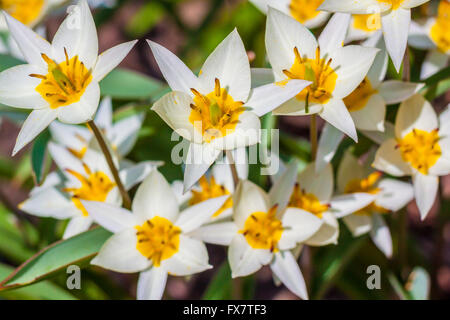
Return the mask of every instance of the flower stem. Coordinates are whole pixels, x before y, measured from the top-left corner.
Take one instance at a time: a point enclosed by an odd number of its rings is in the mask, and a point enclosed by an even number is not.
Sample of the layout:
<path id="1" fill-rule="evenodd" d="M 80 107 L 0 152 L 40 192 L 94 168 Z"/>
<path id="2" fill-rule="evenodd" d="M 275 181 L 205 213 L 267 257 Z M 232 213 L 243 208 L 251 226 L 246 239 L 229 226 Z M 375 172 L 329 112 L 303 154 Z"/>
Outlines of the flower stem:
<path id="1" fill-rule="evenodd" d="M 409 82 L 411 77 L 411 69 L 410 62 L 409 51 L 407 47 L 404 57 L 403 62 L 403 75 L 402 77 L 404 82 Z"/>
<path id="2" fill-rule="evenodd" d="M 115 181 L 122 196 L 123 204 L 126 209 L 131 209 L 131 200 L 120 178 L 119 173 L 114 163 L 112 156 L 103 136 L 101 132 L 92 119 L 88 123 L 88 125 L 92 130 L 109 166 L 110 170 L 113 175 Z"/>
<path id="3" fill-rule="evenodd" d="M 310 120 L 310 133 L 311 153 L 311 160 L 314 161 L 316 160 L 317 150 L 318 146 L 317 131 L 317 116 L 316 114 L 312 114 Z"/>
<path id="4" fill-rule="evenodd" d="M 237 171 L 235 162 L 232 154 L 230 151 L 226 151 L 226 155 L 229 163 L 232 175 L 235 188 L 236 188 L 239 182 L 239 177 Z"/>

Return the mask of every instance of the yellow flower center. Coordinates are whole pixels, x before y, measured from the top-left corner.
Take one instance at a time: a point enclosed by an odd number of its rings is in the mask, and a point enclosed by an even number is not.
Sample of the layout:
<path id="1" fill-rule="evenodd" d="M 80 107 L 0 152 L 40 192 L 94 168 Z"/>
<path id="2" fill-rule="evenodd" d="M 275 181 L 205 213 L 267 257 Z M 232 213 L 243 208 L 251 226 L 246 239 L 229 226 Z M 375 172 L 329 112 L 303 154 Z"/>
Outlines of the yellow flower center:
<path id="1" fill-rule="evenodd" d="M 414 168 L 424 175 L 428 175 L 428 171 L 437 161 L 442 153 L 441 148 L 438 142 L 440 138 L 437 129 L 430 132 L 418 129 L 413 129 L 412 131 L 403 137 L 403 139 L 398 139 L 398 143 L 397 148 L 399 148 L 404 161 L 409 163 Z"/>
<path id="2" fill-rule="evenodd" d="M 289 79 L 301 79 L 311 81 L 312 84 L 300 92 L 296 97 L 299 101 L 306 101 L 307 103 L 316 103 L 323 104 L 329 101 L 335 88 L 338 76 L 330 66 L 332 59 L 322 59 L 320 53 L 320 48 L 318 47 L 316 51 L 316 55 L 315 59 L 310 59 L 306 57 L 302 58 L 296 46 L 294 49 L 295 60 L 292 66 L 289 70 L 283 70 L 283 72 Z"/>
<path id="3" fill-rule="evenodd" d="M 72 193 L 72 200 L 77 208 L 82 212 L 84 216 L 88 216 L 88 212 L 84 207 L 81 202 L 81 200 L 95 201 L 104 202 L 106 199 L 109 192 L 114 188 L 116 184 L 110 180 L 110 178 L 105 173 L 100 171 L 96 172 L 92 172 L 87 166 L 88 165 L 83 164 L 87 176 L 77 172 L 70 169 L 65 169 L 81 182 L 81 187 L 77 188 L 65 188 L 64 191 Z"/>
<path id="4" fill-rule="evenodd" d="M 247 219 L 243 229 L 238 232 L 244 235 L 249 245 L 255 249 L 264 249 L 276 252 L 277 250 L 277 243 L 281 238 L 283 230 L 282 222 L 276 218 L 276 214 L 277 206 L 275 206 L 267 212 L 253 212 Z"/>
<path id="5" fill-rule="evenodd" d="M 203 95 L 194 89 L 191 89 L 194 95 L 194 103 L 190 105 L 191 109 L 189 120 L 202 134 L 203 137 L 206 142 L 211 142 L 213 139 L 223 137 L 233 132 L 239 121 L 239 117 L 244 111 L 243 102 L 234 100 L 228 93 L 226 88 L 221 88 L 220 82 L 216 77 L 215 82 L 215 90 L 207 95 Z"/>
<path id="6" fill-rule="evenodd" d="M 373 32 L 377 30 L 381 29 L 381 17 L 380 13 L 376 13 L 372 14 L 357 14 L 353 15 L 353 27 L 358 30 L 361 30 L 367 32 Z"/>
<path id="7" fill-rule="evenodd" d="M 401 5 L 404 1 L 405 0 L 377 0 L 379 3 L 390 4 L 392 9 L 395 10 L 397 10 Z"/>
<path id="8" fill-rule="evenodd" d="M 51 108 L 54 109 L 72 104 L 79 101 L 92 79 L 92 72 L 85 67 L 83 62 L 78 61 L 78 55 L 69 60 L 66 50 L 64 48 L 66 60 L 58 64 L 43 53 L 42 57 L 48 66 L 48 75 L 30 74 L 31 77 L 42 79 L 41 83 L 36 87 L 36 91 L 49 103 Z"/>
<path id="9" fill-rule="evenodd" d="M 155 267 L 159 267 L 162 261 L 171 257 L 179 250 L 180 237 L 181 229 L 178 227 L 173 225 L 171 221 L 162 217 L 156 216 L 151 219 L 146 221 L 142 226 L 135 226 L 137 238 L 136 248 L 140 253 L 151 261 Z"/>
<path id="10" fill-rule="evenodd" d="M 352 93 L 345 98 L 344 97 L 344 102 L 347 108 L 350 112 L 357 111 L 363 109 L 366 105 L 370 97 L 378 91 L 373 89 L 369 79 L 366 77 Z"/>
<path id="11" fill-rule="evenodd" d="M 2 9 L 9 13 L 11 16 L 26 25 L 30 25 L 34 23 L 41 15 L 44 5 L 44 0 L 0 0 L 0 9 Z"/>
<path id="12" fill-rule="evenodd" d="M 315 215 L 320 218 L 322 218 L 324 213 L 329 209 L 329 204 L 322 204 L 314 194 L 310 193 L 306 193 L 305 190 L 301 189 L 300 185 L 296 184 L 293 191 L 288 204 L 288 207 L 292 207 L 302 209 Z"/>
<path id="13" fill-rule="evenodd" d="M 321 12 L 316 9 L 322 4 L 324 0 L 291 0 L 289 6 L 290 12 L 293 18 L 294 18 L 301 23 L 305 23 L 305 22 L 314 18 Z"/>
<path id="14" fill-rule="evenodd" d="M 360 192 L 372 194 L 378 194 L 381 190 L 376 185 L 378 181 L 382 175 L 380 172 L 375 172 L 370 174 L 367 178 L 361 179 L 354 179 L 349 181 L 345 189 L 344 193 L 348 194 L 352 193 L 356 193 Z M 372 203 L 365 207 L 353 213 L 359 215 L 370 215 L 374 212 L 381 213 L 381 214 L 390 212 L 388 210 L 375 204 L 373 201 Z"/>
<path id="15" fill-rule="evenodd" d="M 430 37 L 436 45 L 441 52 L 446 53 L 450 50 L 450 32 L 449 34 L 450 26 L 450 2 L 444 1 L 440 1 L 437 18 L 435 24 L 431 27 L 430 32 Z"/>
<path id="16" fill-rule="evenodd" d="M 194 205 L 207 200 L 210 199 L 231 194 L 223 185 L 217 184 L 214 177 L 212 175 L 209 182 L 206 176 L 202 176 L 199 181 L 201 191 L 192 190 L 192 196 L 189 201 L 189 205 Z M 229 198 L 222 206 L 222 207 L 213 214 L 213 218 L 219 216 L 223 211 L 232 207 L 233 202 L 231 196 Z"/>

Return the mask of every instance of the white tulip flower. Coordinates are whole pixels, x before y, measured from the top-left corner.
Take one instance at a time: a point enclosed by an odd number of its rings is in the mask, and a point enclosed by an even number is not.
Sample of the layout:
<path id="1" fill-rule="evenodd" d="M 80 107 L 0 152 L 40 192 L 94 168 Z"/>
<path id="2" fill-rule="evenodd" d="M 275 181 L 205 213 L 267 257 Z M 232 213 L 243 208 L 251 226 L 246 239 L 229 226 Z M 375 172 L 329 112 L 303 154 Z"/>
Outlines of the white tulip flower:
<path id="1" fill-rule="evenodd" d="M 269 112 L 291 98 L 311 83 L 308 81 L 296 80 L 280 83 L 273 83 L 252 89 L 249 61 L 243 43 L 238 33 L 235 29 L 226 39 L 222 41 L 205 62 L 197 78 L 177 57 L 168 50 L 154 42 L 148 41 L 157 62 L 164 77 L 173 91 L 166 95 L 153 105 L 152 109 L 176 132 L 190 142 L 184 178 L 184 192 L 192 187 L 224 150 L 230 150 L 256 144 L 260 141 L 260 117 Z"/>
<path id="2" fill-rule="evenodd" d="M 381 30 L 381 17 L 380 13 L 374 12 L 376 13 L 362 14 L 353 14 L 351 20 L 350 24 L 346 38 L 345 43 L 349 43 L 355 41 L 364 40 L 373 36 L 377 33 L 377 31 Z"/>
<path id="3" fill-rule="evenodd" d="M 43 185 L 33 188 L 28 199 L 19 205 L 20 209 L 30 214 L 41 217 L 50 217 L 58 219 L 71 219 L 65 231 L 63 238 L 67 238 L 88 230 L 94 221 L 81 202 L 85 200 L 100 201 L 120 207 L 122 198 L 106 161 L 102 153 L 89 149 L 85 153 L 82 160 L 73 155 L 69 150 L 55 143 L 49 143 L 48 149 L 51 156 L 62 173 L 54 172 L 48 175 Z M 120 171 L 119 175 L 124 186 L 128 190 L 141 181 L 154 169 L 161 163 L 147 161 L 134 165 Z"/>
<path id="4" fill-rule="evenodd" d="M 39 36 L 30 29 L 4 12 L 11 33 L 22 52 L 27 64 L 15 66 L 0 73 L 0 103 L 17 108 L 34 109 L 25 121 L 17 139 L 13 152 L 15 154 L 38 135 L 42 131 L 56 118 L 65 123 L 74 124 L 84 123 L 93 119 L 99 103 L 100 95 L 99 82 L 124 59 L 136 42 L 132 41 L 113 47 L 98 56 L 98 43 L 97 34 L 93 18 L 88 6 L 86 0 L 81 0 L 77 6 L 73 6 L 71 11 L 56 33 L 51 44 Z"/>
<path id="5" fill-rule="evenodd" d="M 265 14 L 267 14 L 269 6 L 275 8 L 281 11 L 295 19 L 301 23 L 306 27 L 311 29 L 316 28 L 322 26 L 329 17 L 329 13 L 322 11 L 317 11 L 318 7 L 322 4 L 324 0 L 250 0 L 259 10 Z"/>
<path id="6" fill-rule="evenodd" d="M 383 33 L 387 50 L 397 71 L 399 71 L 403 60 L 407 45 L 409 27 L 411 19 L 411 9 L 429 1 L 430 0 L 325 0 L 318 9 L 331 12 L 337 12 L 357 14 L 372 14 L 377 13 L 381 14 L 381 26 Z"/>
<path id="7" fill-rule="evenodd" d="M 382 178 L 381 172 L 375 172 L 366 166 L 359 163 L 357 158 L 349 152 L 346 152 L 341 162 L 337 176 L 337 180 L 338 192 L 346 194 L 351 194 L 357 192 L 364 192 L 376 195 L 376 199 L 366 207 L 348 215 L 339 215 L 354 236 L 357 237 L 370 232 L 370 236 L 375 245 L 390 259 L 392 256 L 392 239 L 389 229 L 382 215 L 397 211 L 406 206 L 414 197 L 412 185 L 395 179 L 387 178 Z"/>
<path id="8" fill-rule="evenodd" d="M 189 236 L 188 233 L 193 231 L 210 219 L 214 212 L 222 206 L 228 197 L 214 198 L 179 212 L 177 199 L 170 186 L 163 176 L 155 169 L 144 181 L 138 189 L 132 205 L 132 212 L 106 203 L 87 201 L 83 201 L 83 205 L 96 222 L 114 234 L 103 246 L 98 254 L 90 263 L 116 272 L 131 273 L 140 272 L 137 288 L 137 299 L 142 300 L 152 300 L 161 299 L 168 275 L 183 276 L 191 275 L 212 268 L 208 263 L 208 254 L 204 243 Z"/>
<path id="9" fill-rule="evenodd" d="M 422 219 L 425 219 L 435 200 L 438 188 L 439 181 L 438 177 L 449 174 L 450 170 L 450 119 L 448 110 L 438 118 L 431 104 L 423 98 L 420 94 L 416 94 L 401 104 L 397 114 L 395 125 L 395 136 L 384 141 L 378 150 L 372 167 L 394 176 L 412 176 L 416 202 Z"/>
<path id="10" fill-rule="evenodd" d="M 312 33 L 302 25 L 290 17 L 275 9 L 269 8 L 266 35 L 266 44 L 269 60 L 271 64 L 277 81 L 287 81 L 291 79 L 304 79 L 313 82 L 310 86 L 301 91 L 297 95 L 275 110 L 273 114 L 294 116 L 301 115 L 318 114 L 325 120 L 352 138 L 357 142 L 357 135 L 354 123 L 343 101 L 363 80 L 374 60 L 378 49 L 359 46 L 343 46 L 350 18 L 349 14 L 335 14 L 330 20 L 317 41 Z"/>
<path id="11" fill-rule="evenodd" d="M 96 124 L 104 134 L 111 147 L 119 158 L 125 157 L 132 149 L 137 139 L 138 133 L 142 125 L 144 118 L 144 113 L 139 113 L 125 118 L 113 123 L 112 101 L 110 97 L 105 97 L 101 102 L 94 120 Z M 88 149 L 96 146 L 96 141 L 92 132 L 86 127 L 66 124 L 56 121 L 50 124 L 49 128 L 54 140 L 67 148 L 75 155 L 81 159 Z"/>
<path id="12" fill-rule="evenodd" d="M 446 0 L 442 0 L 439 4 L 437 17 L 429 18 L 425 22 L 420 24 L 413 21 L 411 23 L 409 35 L 409 42 L 411 46 L 420 49 L 430 50 L 426 57 L 421 69 L 421 79 L 425 79 L 433 75 L 448 65 L 450 53 L 450 17 L 450 2 Z"/>

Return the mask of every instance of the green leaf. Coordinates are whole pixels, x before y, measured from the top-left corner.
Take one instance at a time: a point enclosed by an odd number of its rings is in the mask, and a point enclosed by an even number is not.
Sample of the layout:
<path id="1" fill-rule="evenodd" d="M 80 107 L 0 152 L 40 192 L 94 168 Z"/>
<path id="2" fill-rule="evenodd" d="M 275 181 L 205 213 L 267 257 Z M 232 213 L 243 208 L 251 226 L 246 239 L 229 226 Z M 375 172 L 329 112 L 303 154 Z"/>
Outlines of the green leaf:
<path id="1" fill-rule="evenodd" d="M 100 86 L 102 95 L 106 95 L 110 96 L 114 99 L 130 100 L 137 99 L 147 99 L 162 92 L 166 87 L 160 82 L 145 75 L 132 71 L 118 68 L 114 70 L 106 76 L 104 80 L 101 81 Z"/>
<path id="2" fill-rule="evenodd" d="M 24 64 L 25 62 L 11 56 L 10 55 L 0 54 L 0 71 L 4 71 L 4 70 L 8 69 L 17 65 Z"/>
<path id="3" fill-rule="evenodd" d="M 127 33 L 129 34 L 131 38 L 139 38 L 143 37 L 163 18 L 165 13 L 165 9 L 160 3 L 156 2 L 149 2 L 141 7 L 127 25 L 126 28 Z"/>
<path id="4" fill-rule="evenodd" d="M 0 298 L 14 300 L 73 300 L 77 299 L 73 295 L 52 283 L 47 281 L 46 281 L 24 288 L 17 289 L 0 292 Z M 7 275 L 13 272 L 13 268 L 6 265 L 0 263 L 0 279 L 4 279 Z"/>
<path id="5" fill-rule="evenodd" d="M 430 276 L 424 268 L 420 267 L 415 267 L 411 273 L 409 277 L 408 282 L 406 286 L 408 292 L 412 300 L 429 300 L 430 284 Z"/>
<path id="6" fill-rule="evenodd" d="M 103 244 L 111 235 L 111 233 L 102 228 L 96 228 L 68 239 L 56 242 L 40 251 L 23 264 L 18 268 L 0 284 L 0 292 L 3 290 L 26 286 L 35 283 L 51 276 L 63 270 L 68 266 L 73 264 L 82 265 L 88 263 L 98 252 Z"/>
<path id="7" fill-rule="evenodd" d="M 44 173 L 45 169 L 46 149 L 51 136 L 49 130 L 47 129 L 40 134 L 34 142 L 31 154 L 32 167 L 34 174 L 36 185 L 40 185 L 44 179 L 45 175 Z"/>
<path id="8" fill-rule="evenodd" d="M 215 300 L 232 299 L 232 287 L 231 270 L 227 261 L 225 261 L 221 266 L 216 272 L 216 273 L 210 282 L 208 287 L 205 292 L 202 299 L 205 300 Z"/>

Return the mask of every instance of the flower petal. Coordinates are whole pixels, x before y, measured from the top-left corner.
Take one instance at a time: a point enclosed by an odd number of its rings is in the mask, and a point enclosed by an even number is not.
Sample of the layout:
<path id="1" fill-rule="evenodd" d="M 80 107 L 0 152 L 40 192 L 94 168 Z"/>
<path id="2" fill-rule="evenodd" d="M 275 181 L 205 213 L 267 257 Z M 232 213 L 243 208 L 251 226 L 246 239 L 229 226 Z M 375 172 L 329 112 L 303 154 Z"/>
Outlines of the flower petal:
<path id="1" fill-rule="evenodd" d="M 247 180 L 241 180 L 233 196 L 233 219 L 237 225 L 239 229 L 243 228 L 246 220 L 252 213 L 257 212 L 267 212 L 270 207 L 270 200 L 267 194 L 260 187 L 253 183 Z"/>
<path id="2" fill-rule="evenodd" d="M 370 233 L 372 240 L 379 249 L 384 253 L 387 258 L 391 258 L 393 249 L 392 246 L 392 239 L 391 234 L 389 228 L 386 223 L 382 216 L 378 214 L 374 214 L 372 217 L 373 223 Z"/>
<path id="3" fill-rule="evenodd" d="M 322 55 L 328 54 L 343 46 L 349 25 L 351 17 L 351 15 L 347 13 L 335 13 L 329 21 L 326 26 L 323 30 L 318 40 Z"/>
<path id="4" fill-rule="evenodd" d="M 52 137 L 57 143 L 62 145 L 73 150 L 80 151 L 87 146 L 93 135 L 87 127 L 74 125 L 65 124 L 58 121 L 53 121 L 49 127 Z"/>
<path id="5" fill-rule="evenodd" d="M 251 68 L 251 78 L 252 88 L 254 88 L 266 85 L 275 82 L 274 74 L 272 69 L 268 68 Z"/>
<path id="6" fill-rule="evenodd" d="M 305 100 L 301 101 L 296 98 L 292 98 L 274 110 L 273 109 L 272 115 L 298 116 L 309 115 L 315 114 L 321 112 L 323 108 L 323 104 L 310 104 L 308 107 L 308 114 L 306 111 L 306 105 Z"/>
<path id="7" fill-rule="evenodd" d="M 271 204 L 278 204 L 278 212 L 282 211 L 287 206 L 295 184 L 297 179 L 298 167 L 298 162 L 294 160 L 289 163 L 285 171 L 275 182 L 271 188 L 269 194 Z"/>
<path id="8" fill-rule="evenodd" d="M 123 156 L 127 155 L 132 149 L 135 144 L 138 137 L 138 134 L 143 122 L 145 117 L 145 113 L 139 113 L 134 115 L 127 117 L 115 123 L 112 128 L 112 136 L 111 143 L 116 147 L 119 154 Z"/>
<path id="9" fill-rule="evenodd" d="M 322 217 L 323 223 L 317 232 L 310 238 L 304 243 L 311 246 L 323 246 L 331 244 L 337 244 L 339 233 L 339 224 L 337 220 L 334 215 L 328 212 L 324 212 Z"/>
<path id="10" fill-rule="evenodd" d="M 372 229 L 372 225 L 373 221 L 371 216 L 364 214 L 352 214 L 347 216 L 343 217 L 343 221 L 354 237 L 357 237 L 367 233 Z"/>
<path id="11" fill-rule="evenodd" d="M 162 162 L 146 161 L 132 166 L 121 170 L 119 173 L 120 178 L 123 183 L 126 190 L 130 189 L 137 184 L 145 179 L 151 171 L 155 169 L 159 166 L 163 164 Z"/>
<path id="12" fill-rule="evenodd" d="M 30 214 L 41 217 L 52 217 L 58 219 L 66 219 L 75 216 L 79 213 L 78 209 L 74 205 L 70 198 L 56 188 L 49 187 L 33 194 L 32 196 L 19 205 L 20 209 Z"/>
<path id="13" fill-rule="evenodd" d="M 95 121 L 98 127 L 106 131 L 107 132 L 111 129 L 113 121 L 113 115 L 112 100 L 110 96 L 106 96 L 101 100 L 95 117 Z"/>
<path id="14" fill-rule="evenodd" d="M 192 95 L 190 88 L 198 88 L 198 79 L 186 65 L 175 55 L 167 49 L 160 45 L 152 41 L 147 40 L 162 74 L 173 91 L 178 91 Z"/>
<path id="15" fill-rule="evenodd" d="M 281 281 L 289 290 L 304 300 L 308 300 L 308 294 L 305 282 L 302 274 L 298 264 L 296 260 L 290 251 L 284 251 L 275 253 L 275 257 L 273 261 L 270 266 L 272 271 Z"/>
<path id="16" fill-rule="evenodd" d="M 402 2 L 401 6 L 404 8 L 406 8 L 410 9 L 421 5 L 431 0 L 406 0 Z"/>
<path id="17" fill-rule="evenodd" d="M 424 175 L 418 172 L 413 176 L 413 182 L 415 199 L 420 212 L 421 220 L 424 220 L 428 214 L 435 201 L 438 189 L 439 183 L 438 177 L 429 175 Z"/>
<path id="18" fill-rule="evenodd" d="M 370 96 L 366 104 L 362 109 L 349 112 L 355 124 L 356 128 L 361 130 L 376 131 L 384 131 L 384 121 L 386 114 L 386 104 L 383 98 L 380 94 L 375 93 Z"/>
<path id="19" fill-rule="evenodd" d="M 323 108 L 319 115 L 326 121 L 347 135 L 351 138 L 356 142 L 358 142 L 357 132 L 352 118 L 349 112 L 342 99 L 333 99 L 328 102 Z"/>
<path id="20" fill-rule="evenodd" d="M 46 109 L 41 109 L 32 111 L 25 121 L 19 133 L 12 154 L 12 157 L 26 145 L 30 142 L 44 130 L 46 129 L 51 122 L 55 119 L 57 115 L 55 111 L 49 108 L 44 108 Z"/>
<path id="21" fill-rule="evenodd" d="M 120 232 L 128 228 L 132 228 L 137 225 L 137 222 L 134 215 L 128 210 L 112 205 L 108 203 L 95 201 L 89 201 L 81 200 L 84 207 L 95 222 L 111 232 L 116 233 Z"/>
<path id="22" fill-rule="evenodd" d="M 377 144 L 381 145 L 385 141 L 391 139 L 395 139 L 395 128 L 393 124 L 389 122 L 385 121 L 384 126 L 384 132 L 377 131 L 373 131 L 361 130 L 362 133 L 367 137 Z"/>
<path id="23" fill-rule="evenodd" d="M 378 90 L 380 94 L 388 105 L 399 103 L 409 98 L 420 90 L 424 87 L 424 83 L 414 83 L 398 81 L 394 80 L 389 80 L 391 81 L 386 81 L 382 83 Z"/>
<path id="24" fill-rule="evenodd" d="M 86 89 L 79 101 L 70 105 L 59 108 L 55 110 L 58 112 L 58 118 L 61 122 L 69 124 L 78 124 L 87 122 L 93 119 L 96 111 L 98 107 L 100 98 L 100 90 L 99 86 L 97 82 L 91 82 Z"/>
<path id="25" fill-rule="evenodd" d="M 299 174 L 298 179 L 301 189 L 304 189 L 306 193 L 310 193 L 316 196 L 320 202 L 324 203 L 328 203 L 332 195 L 334 187 L 334 183 L 333 172 L 331 164 L 327 164 L 321 172 L 316 172 L 314 162 L 309 164 L 308 164 L 306 168 Z"/>
<path id="26" fill-rule="evenodd" d="M 364 171 L 362 165 L 358 161 L 358 160 L 350 151 L 346 151 L 344 154 L 339 166 L 337 174 L 337 186 L 339 193 L 345 193 L 348 183 L 353 180 L 358 179 L 364 179 Z"/>
<path id="27" fill-rule="evenodd" d="M 371 194 L 367 193 L 359 192 L 358 193 L 354 193 L 342 195 L 334 197 L 331 201 L 331 208 L 336 218 L 341 218 L 357 211 L 364 208 L 370 204 L 376 199 L 376 195 Z"/>
<path id="28" fill-rule="evenodd" d="M 445 54 L 436 49 L 437 50 L 432 50 L 427 54 L 424 62 L 422 65 L 420 79 L 424 80 L 435 74 L 447 66 L 449 58 L 448 55 Z"/>
<path id="29" fill-rule="evenodd" d="M 287 208 L 282 218 L 282 224 L 285 229 L 282 234 L 281 238 L 278 243 L 278 248 L 281 250 L 290 250 L 296 247 L 296 245 L 303 242 L 311 237 L 318 232 L 323 223 L 322 219 L 309 212 L 296 208 Z"/>
<path id="30" fill-rule="evenodd" d="M 392 6 L 386 3 L 382 3 L 376 0 L 360 0 L 356 1 L 352 0 L 327 0 L 321 4 L 318 9 L 319 10 L 327 11 L 332 12 L 348 12 L 354 14 L 368 14 L 368 10 L 372 7 L 378 8 L 382 11 L 388 10 Z"/>
<path id="31" fill-rule="evenodd" d="M 63 235 L 63 239 L 67 239 L 71 237 L 75 236 L 88 230 L 92 224 L 93 222 L 92 218 L 79 215 L 72 218 L 69 222 L 67 226 Z"/>
<path id="32" fill-rule="evenodd" d="M 191 189 L 194 184 L 201 178 L 218 157 L 222 151 L 211 146 L 207 144 L 203 144 L 191 143 L 187 154 L 185 170 L 184 175 L 184 193 Z"/>
<path id="33" fill-rule="evenodd" d="M 422 26 L 418 23 L 414 21 L 411 21 L 408 39 L 408 43 L 411 47 L 424 50 L 433 49 L 437 47 L 430 38 L 428 34 L 426 26 L 429 22 L 433 23 L 434 18 L 432 18 L 427 21 L 426 25 Z"/>
<path id="34" fill-rule="evenodd" d="M 137 285 L 137 300 L 159 300 L 162 298 L 165 288 L 168 276 L 167 272 L 164 268 L 158 267 L 153 267 L 148 270 L 144 271 L 140 273 Z"/>
<path id="35" fill-rule="evenodd" d="M 197 229 L 189 233 L 189 236 L 198 239 L 207 243 L 220 245 L 229 246 L 232 240 L 238 231 L 236 224 L 233 222 L 224 222 L 220 223 L 215 223 L 204 226 Z"/>
<path id="36" fill-rule="evenodd" d="M 328 123 L 326 123 L 323 128 L 319 141 L 316 159 L 316 172 L 323 170 L 328 163 L 330 163 L 334 156 L 340 143 L 344 139 L 344 134 L 333 126 Z"/>
<path id="37" fill-rule="evenodd" d="M 385 172 L 391 175 L 400 177 L 401 176 L 410 175 L 412 172 L 411 168 L 408 163 L 404 161 L 400 152 L 396 147 L 398 142 L 394 139 L 388 139 L 383 143 L 377 151 L 374 162 L 372 166 L 377 169 Z"/>
<path id="38" fill-rule="evenodd" d="M 134 40 L 124 43 L 120 44 L 109 49 L 102 53 L 98 58 L 94 69 L 92 73 L 93 79 L 99 83 L 104 77 L 121 63 L 139 40 Z"/>
<path id="39" fill-rule="evenodd" d="M 393 179 L 385 178 L 380 181 L 378 186 L 381 190 L 375 202 L 377 206 L 380 206 L 395 212 L 406 206 L 414 197 L 414 193 L 413 188 L 411 184 L 400 181 Z"/>

